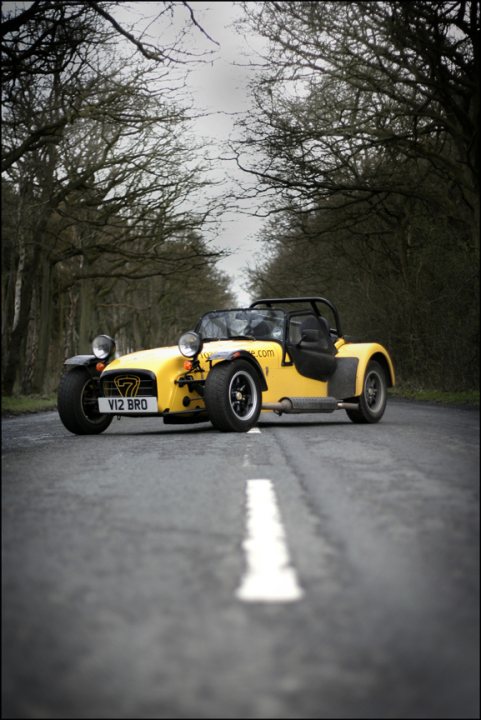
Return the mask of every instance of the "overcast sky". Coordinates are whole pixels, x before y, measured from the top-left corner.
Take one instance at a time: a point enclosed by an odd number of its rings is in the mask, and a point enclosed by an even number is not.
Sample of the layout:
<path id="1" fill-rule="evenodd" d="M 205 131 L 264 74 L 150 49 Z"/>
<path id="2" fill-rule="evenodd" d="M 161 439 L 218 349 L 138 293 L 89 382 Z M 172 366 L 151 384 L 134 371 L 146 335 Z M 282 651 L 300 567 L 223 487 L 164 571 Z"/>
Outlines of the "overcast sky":
<path id="1" fill-rule="evenodd" d="M 236 113 L 245 111 L 249 108 L 250 98 L 247 86 L 253 72 L 246 67 L 247 63 L 256 59 L 255 49 L 261 47 L 262 40 L 254 36 L 244 37 L 232 27 L 234 20 L 243 14 L 233 1 L 189 2 L 194 12 L 196 20 L 210 37 L 220 45 L 210 42 L 199 29 L 192 27 L 189 33 L 190 49 L 194 52 L 212 52 L 212 61 L 201 64 L 190 74 L 189 87 L 195 106 L 210 111 L 208 116 L 195 120 L 194 131 L 197 136 L 210 140 L 214 145 L 209 151 L 212 156 L 223 154 L 222 143 L 227 141 L 232 132 Z M 215 239 L 215 245 L 232 253 L 229 258 L 220 262 L 219 267 L 230 275 L 240 304 L 247 304 L 250 298 L 241 286 L 246 283 L 243 273 L 248 264 L 255 265 L 254 255 L 262 250 L 254 238 L 263 221 L 243 213 L 230 212 L 225 215 L 218 235 Z M 159 7 L 156 2 L 136 2 L 131 8 L 141 27 L 147 17 L 153 18 Z M 226 184 L 236 176 L 245 178 L 245 174 L 238 170 L 234 162 L 218 162 L 219 176 L 227 177 Z M 165 28 L 165 18 L 158 24 L 152 22 L 147 31 L 153 40 L 162 44 L 162 34 Z M 187 11 L 178 10 L 178 23 L 190 22 Z"/>
<path id="2" fill-rule="evenodd" d="M 192 88 L 200 104 L 204 104 L 213 110 L 228 113 L 244 112 L 249 109 L 250 99 L 247 85 L 253 74 L 245 66 L 249 60 L 255 61 L 255 49 L 260 47 L 261 39 L 251 36 L 245 38 L 231 26 L 233 21 L 241 15 L 241 10 L 232 2 L 193 2 L 191 5 L 198 21 L 210 36 L 220 43 L 220 47 L 216 48 L 218 57 L 214 63 L 193 74 Z M 229 213 L 225 218 L 220 235 L 217 241 L 220 247 L 229 249 L 233 255 L 219 264 L 233 278 L 233 287 L 241 303 L 247 304 L 250 298 L 241 286 L 246 282 L 243 272 L 248 264 L 255 265 L 254 256 L 262 250 L 254 238 L 262 224 L 261 220 L 242 213 Z M 234 117 L 227 114 L 209 117 L 199 122 L 199 132 L 204 135 L 208 134 L 214 139 L 226 140 L 233 131 Z M 231 177 L 244 175 L 237 168 L 235 163 L 231 162 L 222 168 Z"/>

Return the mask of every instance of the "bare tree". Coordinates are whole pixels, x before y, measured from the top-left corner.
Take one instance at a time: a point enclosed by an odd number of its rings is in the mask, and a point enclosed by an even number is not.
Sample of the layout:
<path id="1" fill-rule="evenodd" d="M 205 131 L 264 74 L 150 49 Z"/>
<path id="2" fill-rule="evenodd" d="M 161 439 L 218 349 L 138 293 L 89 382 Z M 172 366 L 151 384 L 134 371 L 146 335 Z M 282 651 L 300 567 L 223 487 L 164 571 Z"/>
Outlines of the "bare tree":
<path id="1" fill-rule="evenodd" d="M 17 204 L 19 221 L 4 282 L 8 311 L 3 315 L 4 391 L 11 394 L 16 378 L 22 377 L 23 391 L 41 388 L 48 358 L 52 356 L 52 318 L 57 306 L 78 326 L 71 336 L 84 340 L 91 331 L 92 299 L 96 280 L 117 279 L 140 281 L 195 269 L 220 257 L 218 252 L 202 243 L 185 243 L 185 238 L 214 216 L 216 201 L 195 205 L 197 191 L 206 185 L 193 143 L 187 140 L 188 114 L 184 96 L 184 70 L 173 72 L 177 66 L 194 60 L 190 52 L 182 50 L 178 37 L 162 48 L 151 45 L 120 25 L 112 12 L 120 3 L 72 2 L 36 2 L 15 17 L 7 17 L 2 27 L 2 49 L 5 71 L 3 90 L 5 114 L 3 145 L 4 176 L 10 199 Z M 160 19 L 180 8 L 192 23 L 192 11 L 185 3 L 158 3 Z M 123 58 L 116 57 L 118 34 L 132 43 L 133 51 L 123 50 Z"/>
<path id="2" fill-rule="evenodd" d="M 2 145 L 2 171 L 6 170 L 25 153 L 56 141 L 62 134 L 66 126 L 85 113 L 85 108 L 80 104 L 69 103 L 58 107 L 54 116 L 42 118 L 41 107 L 34 110 L 35 123 L 30 126 L 16 120 L 15 109 L 22 95 L 32 84 L 47 91 L 53 79 L 60 76 L 64 86 L 70 85 L 75 90 L 79 83 L 85 85 L 86 78 L 97 79 L 103 74 L 109 75 L 109 63 L 119 50 L 119 39 L 125 39 L 142 58 L 150 62 L 146 67 L 155 68 L 157 85 L 168 77 L 170 92 L 183 75 L 176 74 L 174 80 L 173 71 L 208 57 L 212 51 L 205 51 L 196 56 L 182 44 L 186 28 L 173 35 L 164 47 L 147 41 L 141 34 L 117 21 L 115 13 L 126 5 L 119 0 L 112 2 L 96 2 L 92 0 L 65 2 L 61 0 L 34 0 L 28 8 L 15 14 L 7 11 L 5 17 L 2 9 L 2 100 L 6 109 L 4 122 L 7 132 Z M 193 23 L 198 31 L 209 37 L 205 31 L 197 22 L 193 11 L 188 2 L 165 1 L 152 3 L 157 12 L 154 20 L 168 26 L 176 12 L 184 10 L 187 23 Z M 124 62 L 131 63 L 127 56 Z"/>
<path id="3" fill-rule="evenodd" d="M 246 191 L 265 198 L 266 214 L 273 218 L 262 233 L 267 258 L 250 273 L 255 292 L 326 292 L 340 303 L 348 326 L 355 332 L 380 338 L 392 348 L 401 379 L 452 387 L 474 387 L 479 379 L 479 2 L 407 2 L 289 2 L 244 3 L 248 23 L 271 42 L 253 92 L 257 110 L 242 121 L 243 139 L 233 146 L 236 159 L 252 180 Z"/>
<path id="4" fill-rule="evenodd" d="M 479 258 L 479 167 L 480 7 L 478 1 L 428 2 L 415 0 L 411 2 L 288 2 L 243 3 L 250 24 L 270 41 L 270 53 L 255 91 L 258 112 L 243 122 L 244 140 L 234 148 L 240 166 L 256 177 L 254 192 L 280 196 L 286 205 L 300 201 L 304 210 L 318 205 L 321 199 L 338 194 L 349 195 L 349 202 L 397 194 L 407 197 L 421 197 L 435 208 L 441 205 L 433 184 L 403 184 L 405 174 L 385 171 L 409 160 L 419 164 L 419 176 L 450 177 L 453 190 L 452 212 L 469 224 L 476 253 Z M 266 162 L 258 163 L 259 150 Z"/>

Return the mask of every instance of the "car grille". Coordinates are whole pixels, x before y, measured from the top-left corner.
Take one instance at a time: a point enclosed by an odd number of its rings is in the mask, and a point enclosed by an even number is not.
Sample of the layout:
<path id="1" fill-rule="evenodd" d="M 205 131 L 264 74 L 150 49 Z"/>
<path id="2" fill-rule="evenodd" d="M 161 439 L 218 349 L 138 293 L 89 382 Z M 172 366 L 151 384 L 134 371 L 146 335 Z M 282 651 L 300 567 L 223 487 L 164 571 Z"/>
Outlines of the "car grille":
<path id="1" fill-rule="evenodd" d="M 156 380 L 154 374 L 146 371 L 134 371 L 123 371 L 119 372 L 115 371 L 107 372 L 102 375 L 101 382 L 103 397 L 157 397 Z"/>

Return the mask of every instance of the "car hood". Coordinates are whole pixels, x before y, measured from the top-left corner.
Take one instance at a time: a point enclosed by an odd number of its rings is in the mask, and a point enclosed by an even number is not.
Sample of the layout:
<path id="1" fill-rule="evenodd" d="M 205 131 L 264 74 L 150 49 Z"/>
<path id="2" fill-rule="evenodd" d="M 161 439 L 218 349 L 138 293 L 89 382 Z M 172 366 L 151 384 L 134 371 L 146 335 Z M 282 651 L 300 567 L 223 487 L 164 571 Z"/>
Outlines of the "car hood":
<path id="1" fill-rule="evenodd" d="M 151 368 L 153 364 L 158 364 L 176 358 L 182 358 L 177 345 L 157 348 L 133 352 L 116 358 L 107 366 L 105 371 L 117 370 L 126 368 L 133 369 Z"/>
<path id="2" fill-rule="evenodd" d="M 116 358 L 105 368 L 104 372 L 127 369 L 146 369 L 154 372 L 167 364 L 173 369 L 180 373 L 184 372 L 183 364 L 186 359 L 180 352 L 177 345 L 133 352 Z M 206 360 L 213 354 L 218 352 L 231 351 L 237 349 L 250 351 L 276 345 L 275 341 L 259 341 L 233 339 L 205 342 L 199 356 L 199 361 Z"/>

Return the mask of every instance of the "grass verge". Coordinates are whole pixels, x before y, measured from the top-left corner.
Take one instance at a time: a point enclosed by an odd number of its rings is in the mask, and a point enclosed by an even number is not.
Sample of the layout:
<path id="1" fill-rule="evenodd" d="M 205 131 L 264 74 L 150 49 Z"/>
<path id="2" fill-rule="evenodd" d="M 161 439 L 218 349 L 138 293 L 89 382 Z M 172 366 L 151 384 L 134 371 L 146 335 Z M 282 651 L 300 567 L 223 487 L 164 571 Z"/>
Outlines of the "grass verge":
<path id="1" fill-rule="evenodd" d="M 55 409 L 57 405 L 57 399 L 55 394 L 50 395 L 30 395 L 26 396 L 22 395 L 2 396 L 1 411 L 3 415 L 14 415 L 26 413 L 32 413 L 42 411 Z"/>
<path id="2" fill-rule="evenodd" d="M 389 390 L 389 394 L 393 397 L 420 401 L 431 402 L 448 405 L 459 405 L 479 407 L 480 396 L 479 391 L 458 391 L 460 392 L 443 391 L 432 389 L 422 389 L 405 386 L 400 385 Z"/>

